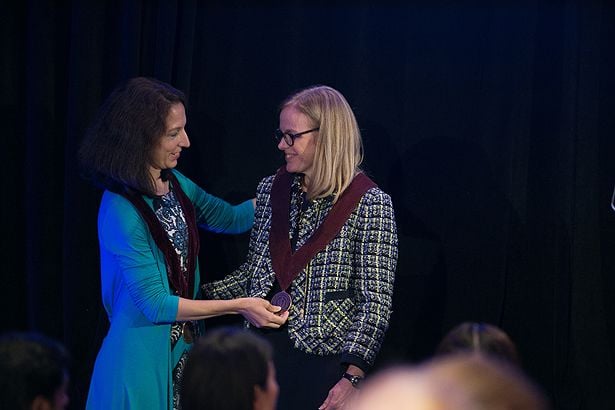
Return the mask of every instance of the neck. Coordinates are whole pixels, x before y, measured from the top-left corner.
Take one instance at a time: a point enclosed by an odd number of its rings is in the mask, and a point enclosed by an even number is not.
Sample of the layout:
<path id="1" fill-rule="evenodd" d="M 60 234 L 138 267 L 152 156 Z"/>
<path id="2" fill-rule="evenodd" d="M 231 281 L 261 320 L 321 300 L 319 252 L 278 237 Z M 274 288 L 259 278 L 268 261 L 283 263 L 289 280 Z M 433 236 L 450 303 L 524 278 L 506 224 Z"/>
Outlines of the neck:
<path id="1" fill-rule="evenodd" d="M 303 175 L 301 181 L 301 187 L 302 191 L 307 192 L 308 190 L 309 185 L 310 181 L 310 177 L 308 175 L 304 174 Z"/>

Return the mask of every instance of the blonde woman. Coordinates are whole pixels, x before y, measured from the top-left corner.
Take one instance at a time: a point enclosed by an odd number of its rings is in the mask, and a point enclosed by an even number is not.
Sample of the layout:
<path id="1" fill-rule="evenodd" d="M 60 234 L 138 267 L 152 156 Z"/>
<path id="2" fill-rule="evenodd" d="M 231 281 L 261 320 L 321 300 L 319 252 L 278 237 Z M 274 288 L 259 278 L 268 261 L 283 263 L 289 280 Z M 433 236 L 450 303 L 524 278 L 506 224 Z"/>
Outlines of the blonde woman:
<path id="1" fill-rule="evenodd" d="M 313 86 L 293 95 L 281 104 L 279 128 L 274 135 L 287 163 L 273 175 L 262 180 L 257 189 L 257 204 L 247 260 L 239 269 L 220 281 L 203 286 L 206 297 L 222 299 L 250 296 L 262 297 L 290 312 L 287 324 L 276 330 L 260 331 L 273 345 L 280 388 L 279 409 L 340 409 L 348 404 L 379 351 L 390 317 L 397 252 L 396 226 L 391 198 L 377 187 L 359 168 L 362 158 L 362 143 L 357 121 L 346 99 L 335 89 L 325 86 Z"/>

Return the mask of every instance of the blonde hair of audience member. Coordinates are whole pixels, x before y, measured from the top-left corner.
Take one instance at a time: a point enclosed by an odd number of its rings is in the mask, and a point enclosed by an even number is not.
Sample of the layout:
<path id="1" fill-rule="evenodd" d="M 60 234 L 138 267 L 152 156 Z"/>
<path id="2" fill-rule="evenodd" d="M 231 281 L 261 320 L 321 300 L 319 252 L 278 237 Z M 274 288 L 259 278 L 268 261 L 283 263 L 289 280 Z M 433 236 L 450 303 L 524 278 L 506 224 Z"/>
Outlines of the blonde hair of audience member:
<path id="1" fill-rule="evenodd" d="M 367 382 L 352 410 L 545 410 L 549 408 L 547 400 L 541 390 L 536 386 L 515 366 L 495 358 L 481 355 L 457 354 L 437 358 L 415 367 L 400 367 L 381 372 Z"/>
<path id="2" fill-rule="evenodd" d="M 310 199 L 327 197 L 333 193 L 335 202 L 340 194 L 349 186 L 359 169 L 363 156 L 363 149 L 361 136 L 357 121 L 349 104 L 342 94 L 333 88 L 326 86 L 315 86 L 303 90 L 292 96 L 281 105 L 280 111 L 288 107 L 292 107 L 307 116 L 319 130 L 314 157 L 314 171 L 307 187 L 307 194 Z"/>
<path id="3" fill-rule="evenodd" d="M 436 350 L 436 355 L 466 352 L 470 352 L 481 353 L 491 355 L 503 360 L 506 360 L 520 366 L 520 360 L 515 345 L 508 335 L 501 329 L 494 325 L 484 323 L 470 322 L 464 322 L 455 327 L 446 334 Z"/>

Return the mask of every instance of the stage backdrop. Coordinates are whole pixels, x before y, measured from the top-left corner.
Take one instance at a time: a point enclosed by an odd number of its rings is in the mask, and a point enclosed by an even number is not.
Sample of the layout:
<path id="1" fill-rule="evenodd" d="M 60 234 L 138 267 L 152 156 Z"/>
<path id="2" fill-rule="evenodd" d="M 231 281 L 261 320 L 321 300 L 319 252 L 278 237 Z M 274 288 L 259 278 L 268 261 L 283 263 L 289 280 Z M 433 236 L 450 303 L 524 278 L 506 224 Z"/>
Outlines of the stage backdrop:
<path id="1" fill-rule="evenodd" d="M 399 257 L 392 322 L 376 368 L 398 361 L 416 362 L 429 357 L 441 336 L 458 322 L 469 320 L 491 322 L 507 331 L 519 347 L 525 369 L 546 390 L 558 409 L 605 409 L 613 406 L 615 326 L 615 214 L 609 206 L 615 177 L 615 42 L 615 10 L 611 1 L 520 1 L 322 2 L 144 1 L 75 2 L 70 1 L 14 1 L 12 13 L 2 12 L 0 76 L 4 171 L 2 206 L 2 329 L 38 330 L 63 340 L 74 354 L 72 408 L 82 408 L 93 361 L 108 324 L 101 306 L 96 218 L 100 192 L 79 178 L 74 154 L 98 106 L 118 82 L 137 75 L 153 76 L 184 90 L 189 98 L 187 129 L 193 143 L 178 168 L 212 193 L 233 202 L 253 197 L 258 181 L 284 163 L 272 137 L 279 101 L 295 90 L 313 84 L 328 84 L 343 92 L 356 112 L 365 142 L 364 170 L 393 198 L 399 229 Z M 201 263 L 206 281 L 222 277 L 243 262 L 248 237 L 203 235 Z M 209 326 L 239 322 L 234 318 L 210 321 Z"/>

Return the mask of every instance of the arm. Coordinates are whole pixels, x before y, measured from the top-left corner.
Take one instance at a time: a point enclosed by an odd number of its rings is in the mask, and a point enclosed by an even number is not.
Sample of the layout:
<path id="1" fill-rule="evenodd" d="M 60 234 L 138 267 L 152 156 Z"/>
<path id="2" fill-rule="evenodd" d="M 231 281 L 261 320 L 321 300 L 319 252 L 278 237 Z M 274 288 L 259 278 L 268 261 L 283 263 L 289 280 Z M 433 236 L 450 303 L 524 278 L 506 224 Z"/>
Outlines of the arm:
<path id="1" fill-rule="evenodd" d="M 243 298 L 228 300 L 193 300 L 180 298 L 176 320 L 181 321 L 196 320 L 205 319 L 217 316 L 229 314 L 240 314 L 253 325 L 259 328 L 264 327 L 277 328 L 284 324 L 288 316 L 288 311 L 281 315 L 276 314 L 280 309 L 280 307 L 271 305 L 268 301 L 258 298 Z"/>
<path id="2" fill-rule="evenodd" d="M 255 212 L 254 225 L 251 231 L 248 253 L 245 262 L 236 270 L 221 280 L 215 282 L 207 283 L 202 286 L 203 293 L 206 298 L 213 299 L 227 299 L 247 296 L 250 289 L 248 289 L 249 281 L 256 275 L 265 271 L 263 263 L 270 259 L 268 248 L 268 242 L 270 222 L 270 216 L 269 189 L 272 177 L 263 179 L 257 189 L 256 208 Z"/>
<path id="3" fill-rule="evenodd" d="M 105 280 L 113 286 L 125 285 L 136 308 L 150 321 L 155 324 L 170 323 L 176 320 L 194 320 L 227 314 L 241 314 L 256 327 L 278 327 L 285 322 L 288 315 L 274 315 L 279 309 L 263 299 L 249 298 L 227 301 L 194 301 L 169 294 L 168 286 L 164 281 L 166 273 L 164 266 L 160 267 L 154 255 L 159 252 L 153 243 L 146 226 L 132 205 L 124 198 L 114 194 L 109 194 L 101 207 L 101 216 L 99 220 L 99 228 L 101 244 L 105 255 L 108 255 L 106 262 L 109 269 L 102 270 L 110 276 Z M 116 271 L 118 277 L 112 277 Z"/>
<path id="4" fill-rule="evenodd" d="M 361 202 L 358 209 L 357 234 L 353 243 L 354 285 L 357 301 L 357 311 L 347 337 L 342 354 L 342 361 L 347 364 L 346 373 L 353 375 L 364 377 L 364 370 L 371 365 L 381 345 L 391 312 L 394 277 L 397 259 L 397 239 L 394 213 L 390 197 L 379 190 L 368 192 Z M 356 390 L 348 380 L 342 377 L 332 389 L 320 409 L 341 409 L 351 401 Z"/>
<path id="5" fill-rule="evenodd" d="M 197 221 L 199 226 L 212 232 L 233 234 L 246 232 L 252 227 L 254 220 L 254 209 L 253 200 L 248 200 L 234 206 L 221 199 L 211 195 L 177 171 L 173 171 L 187 196 L 190 198 L 195 208 Z"/>
<path id="6" fill-rule="evenodd" d="M 371 366 L 381 346 L 388 325 L 391 312 L 395 269 L 397 263 L 398 247 L 395 218 L 391 198 L 378 189 L 368 191 L 358 208 L 357 232 L 353 242 L 353 285 L 357 307 L 352 326 L 349 330 L 343 350 L 342 359 L 346 362 L 365 369 Z"/>
<path id="7" fill-rule="evenodd" d="M 130 301 L 152 324 L 172 323 L 177 313 L 178 297 L 169 293 L 166 271 L 162 256 L 156 247 L 146 225 L 136 210 L 128 200 L 117 194 L 105 192 L 99 212 L 98 228 L 101 253 L 103 291 L 106 306 L 130 308 L 125 301 Z"/>

